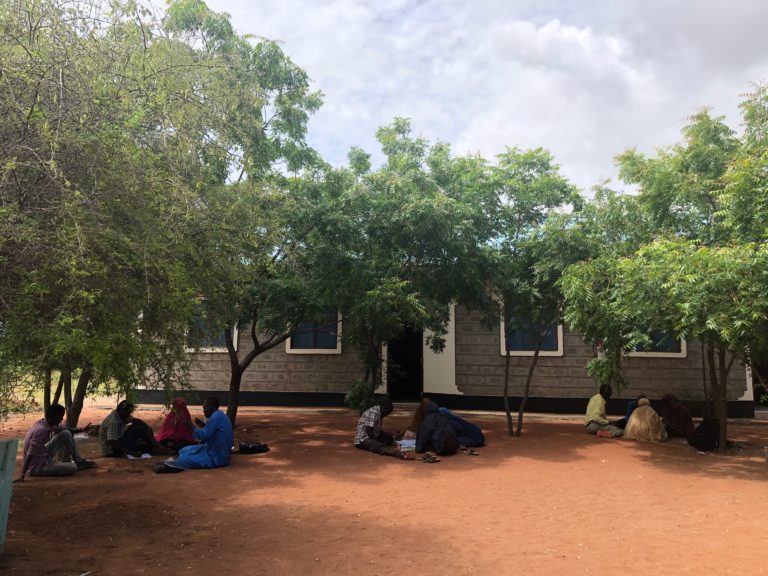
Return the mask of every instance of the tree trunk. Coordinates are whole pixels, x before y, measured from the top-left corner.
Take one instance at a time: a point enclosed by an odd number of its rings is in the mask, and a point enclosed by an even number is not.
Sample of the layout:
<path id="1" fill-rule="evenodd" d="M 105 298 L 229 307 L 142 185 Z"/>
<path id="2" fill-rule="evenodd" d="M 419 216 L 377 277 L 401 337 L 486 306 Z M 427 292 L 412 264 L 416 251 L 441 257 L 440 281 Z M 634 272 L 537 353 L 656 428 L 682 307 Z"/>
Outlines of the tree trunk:
<path id="1" fill-rule="evenodd" d="M 239 403 L 239 398 L 242 376 L 244 370 L 238 366 L 238 369 L 232 369 L 229 389 L 229 393 L 227 405 L 227 415 L 233 427 L 235 426 Z"/>
<path id="2" fill-rule="evenodd" d="M 52 402 L 54 404 L 59 404 L 60 402 L 65 376 L 65 371 L 61 370 L 60 372 L 56 390 Z"/>
<path id="3" fill-rule="evenodd" d="M 505 359 L 505 370 L 503 394 L 504 405 L 508 426 L 508 433 L 511 438 L 514 434 L 514 431 L 508 394 L 509 384 L 510 360 L 510 355 L 508 350 Z"/>
<path id="4" fill-rule="evenodd" d="M 253 342 L 253 348 L 245 355 L 241 361 L 235 348 L 233 338 L 234 326 L 229 324 L 225 332 L 225 339 L 230 363 L 231 375 L 229 393 L 227 404 L 227 415 L 234 428 L 239 405 L 239 397 L 242 375 L 256 357 L 265 352 L 284 342 L 291 336 L 290 332 L 272 336 L 264 342 L 260 342 L 255 330 L 255 320 L 251 326 L 251 338 Z"/>
<path id="5" fill-rule="evenodd" d="M 81 372 L 78 381 L 67 418 L 67 423 L 68 427 L 76 427 L 84 405 L 88 384 L 93 374 L 91 366 L 87 365 Z"/>
<path id="6" fill-rule="evenodd" d="M 707 355 L 710 373 L 711 393 L 711 397 L 713 405 L 714 417 L 718 422 L 720 432 L 719 443 L 719 451 L 726 451 L 727 443 L 727 379 L 729 368 L 725 365 L 726 351 L 721 348 L 715 350 L 714 346 L 709 345 L 707 349 Z"/>
<path id="7" fill-rule="evenodd" d="M 704 344 L 702 341 L 701 345 L 702 365 L 702 383 L 705 402 L 705 416 L 712 416 L 712 414 L 709 396 L 707 388 L 706 376 L 705 357 L 706 356 L 705 351 Z"/>
<path id="8" fill-rule="evenodd" d="M 67 423 L 69 423 L 72 402 L 71 379 L 71 368 L 67 365 L 63 370 L 63 378 L 64 376 L 63 388 L 65 407 Z"/>
<path id="9" fill-rule="evenodd" d="M 517 428 L 515 434 L 518 438 L 521 435 L 523 416 L 530 390 L 530 386 L 533 374 L 537 364 L 541 347 L 539 344 L 533 355 L 527 376 L 522 400 L 518 412 Z"/>
<path id="10" fill-rule="evenodd" d="M 52 372 L 50 368 L 46 368 L 45 372 L 44 381 L 44 398 L 43 396 L 44 411 L 47 411 L 51 404 L 51 392 L 52 376 Z"/>
<path id="11" fill-rule="evenodd" d="M 720 382 L 719 387 L 720 395 L 716 401 L 718 405 L 715 406 L 715 410 L 720 413 L 719 421 L 720 423 L 720 429 L 719 450 L 723 451 L 727 449 L 727 413 L 728 407 L 727 390 L 728 376 L 730 371 L 731 363 L 726 362 L 727 351 L 721 347 L 718 351 L 718 369 Z"/>

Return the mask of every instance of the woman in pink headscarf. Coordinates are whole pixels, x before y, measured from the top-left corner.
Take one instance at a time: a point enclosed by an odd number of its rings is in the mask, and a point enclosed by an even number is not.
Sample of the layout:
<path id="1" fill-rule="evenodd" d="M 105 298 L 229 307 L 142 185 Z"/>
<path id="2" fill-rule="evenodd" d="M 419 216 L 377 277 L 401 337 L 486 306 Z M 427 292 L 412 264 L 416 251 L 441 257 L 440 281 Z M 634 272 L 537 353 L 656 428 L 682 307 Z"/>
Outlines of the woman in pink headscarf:
<path id="1" fill-rule="evenodd" d="M 193 433 L 194 426 L 188 409 L 186 399 L 179 397 L 174 399 L 169 412 L 166 416 L 156 436 L 157 441 L 162 445 L 173 450 L 177 451 L 183 447 L 194 443 Z"/>

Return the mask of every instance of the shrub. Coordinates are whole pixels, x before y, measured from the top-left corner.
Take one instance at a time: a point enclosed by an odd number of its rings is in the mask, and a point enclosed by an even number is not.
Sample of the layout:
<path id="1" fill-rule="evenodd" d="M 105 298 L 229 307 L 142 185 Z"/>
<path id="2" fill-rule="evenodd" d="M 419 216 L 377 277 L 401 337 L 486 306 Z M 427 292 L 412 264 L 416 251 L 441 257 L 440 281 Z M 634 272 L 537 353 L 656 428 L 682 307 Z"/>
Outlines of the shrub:
<path id="1" fill-rule="evenodd" d="M 357 410 L 361 413 L 375 404 L 385 396 L 375 394 L 370 384 L 360 379 L 351 386 L 345 395 L 345 404 Z"/>

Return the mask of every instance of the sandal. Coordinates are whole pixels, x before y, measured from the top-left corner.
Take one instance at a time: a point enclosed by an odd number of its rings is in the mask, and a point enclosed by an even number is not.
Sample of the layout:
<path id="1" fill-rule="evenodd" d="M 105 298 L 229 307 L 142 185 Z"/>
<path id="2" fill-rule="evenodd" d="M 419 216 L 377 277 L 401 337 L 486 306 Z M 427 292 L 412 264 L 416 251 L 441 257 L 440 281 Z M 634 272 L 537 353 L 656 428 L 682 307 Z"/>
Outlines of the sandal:
<path id="1" fill-rule="evenodd" d="M 179 473 L 184 471 L 184 469 L 173 466 L 166 463 L 158 463 L 153 466 L 154 470 L 156 474 L 168 474 Z"/>
<path id="2" fill-rule="evenodd" d="M 475 456 L 479 456 L 479 452 L 475 451 L 476 450 L 469 448 L 467 448 L 463 450 L 464 454 Z"/>
<path id="3" fill-rule="evenodd" d="M 420 460 L 424 463 L 435 463 L 440 462 L 440 459 L 435 456 L 435 455 L 428 453 L 427 452 Z"/>
<path id="4" fill-rule="evenodd" d="M 83 470 L 94 467 L 96 464 L 94 461 L 90 460 L 83 459 L 75 462 L 77 466 L 78 470 Z"/>

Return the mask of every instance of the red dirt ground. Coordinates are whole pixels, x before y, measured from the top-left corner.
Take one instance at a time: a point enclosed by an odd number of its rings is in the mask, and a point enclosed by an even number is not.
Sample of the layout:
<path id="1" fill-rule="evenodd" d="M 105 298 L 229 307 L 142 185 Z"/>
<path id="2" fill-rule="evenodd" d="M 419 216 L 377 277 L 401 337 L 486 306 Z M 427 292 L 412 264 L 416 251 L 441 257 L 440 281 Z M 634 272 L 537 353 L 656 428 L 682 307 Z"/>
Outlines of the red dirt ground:
<path id="1" fill-rule="evenodd" d="M 510 575 L 619 573 L 623 576 L 673 574 L 763 574 L 768 572 L 768 537 L 765 520 L 768 509 L 768 468 L 762 447 L 768 446 L 768 423 L 752 421 L 729 425 L 730 435 L 741 447 L 725 455 L 700 455 L 678 438 L 662 446 L 588 436 L 577 418 L 527 416 L 522 439 L 505 436 L 505 419 L 496 415 L 469 415 L 486 430 L 488 444 L 477 457 L 459 454 L 435 464 L 399 461 L 356 450 L 351 444 L 356 417 L 351 411 L 304 411 L 288 409 L 243 410 L 237 423 L 236 438 L 268 442 L 272 452 L 259 455 L 235 455 L 230 468 L 155 476 L 148 461 L 101 459 L 95 439 L 84 440 L 84 454 L 97 459 L 98 467 L 64 479 L 33 478 L 14 485 L 5 551 L 0 560 L 0 573 L 55 576 L 161 574 L 270 575 L 384 575 L 479 574 Z M 39 415 L 7 420 L 0 435 L 20 438 Z M 386 419 L 389 429 L 405 429 L 411 416 L 403 409 Z M 80 422 L 100 422 L 108 410 L 89 407 Z M 136 415 L 159 426 L 161 412 L 144 407 Z"/>

